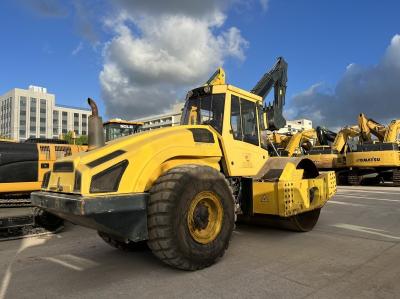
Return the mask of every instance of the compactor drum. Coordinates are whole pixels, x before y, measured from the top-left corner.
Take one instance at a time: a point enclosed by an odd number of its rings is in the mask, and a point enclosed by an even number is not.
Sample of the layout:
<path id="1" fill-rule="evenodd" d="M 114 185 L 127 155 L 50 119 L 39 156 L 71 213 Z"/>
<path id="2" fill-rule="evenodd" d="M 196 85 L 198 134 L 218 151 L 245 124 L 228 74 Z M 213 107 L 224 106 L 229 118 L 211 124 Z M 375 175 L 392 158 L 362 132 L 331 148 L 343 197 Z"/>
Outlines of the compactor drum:
<path id="1" fill-rule="evenodd" d="M 57 161 L 42 191 L 31 194 L 32 201 L 39 207 L 62 218 L 98 231 L 101 238 L 114 247 L 132 250 L 143 248 L 145 241 L 155 256 L 170 266 L 185 270 L 198 270 L 215 263 L 227 249 L 236 220 L 277 224 L 296 231 L 310 231 L 318 220 L 320 210 L 337 189 L 334 172 L 320 173 L 309 159 L 269 157 L 267 150 L 262 147 L 261 132 L 267 128 L 275 130 L 285 124 L 282 112 L 286 87 L 286 62 L 280 57 L 271 72 L 266 73 L 254 89 L 250 92 L 226 84 L 223 70 L 218 70 L 206 85 L 189 91 L 182 114 L 181 126 L 153 130 L 118 139 L 105 145 L 95 135 L 96 144 L 89 143 L 90 151 Z M 273 87 L 276 92 L 273 105 L 263 106 L 264 97 Z M 101 132 L 100 127 L 88 128 L 92 132 Z M 96 126 L 102 122 L 88 121 Z"/>

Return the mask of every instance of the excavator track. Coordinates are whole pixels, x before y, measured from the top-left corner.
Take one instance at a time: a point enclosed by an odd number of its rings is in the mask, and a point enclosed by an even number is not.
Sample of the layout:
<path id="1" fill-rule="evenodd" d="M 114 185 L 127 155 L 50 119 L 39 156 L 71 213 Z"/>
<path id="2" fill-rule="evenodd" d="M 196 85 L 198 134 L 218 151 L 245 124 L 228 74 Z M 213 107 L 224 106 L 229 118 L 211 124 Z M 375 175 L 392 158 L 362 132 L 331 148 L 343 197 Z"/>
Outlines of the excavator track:
<path id="1" fill-rule="evenodd" d="M 350 171 L 347 177 L 347 181 L 349 185 L 357 186 L 360 185 L 361 181 L 361 179 L 359 175 L 356 173 L 358 172 Z"/>
<path id="2" fill-rule="evenodd" d="M 393 185 L 396 186 L 400 186 L 400 169 L 394 169 L 393 172 Z"/>
<path id="3" fill-rule="evenodd" d="M 29 197 L 23 196 L 15 196 L 13 197 L 8 197 L 0 198 L 0 241 L 3 241 L 12 239 L 16 239 L 38 235 L 46 234 L 58 231 L 63 228 L 63 224 L 61 223 L 51 227 L 51 229 L 43 227 L 38 221 L 38 213 L 32 205 Z"/>
<path id="4" fill-rule="evenodd" d="M 13 199 L 3 198 L 1 199 L 0 200 L 0 209 L 3 208 L 25 207 L 29 207 L 33 206 L 31 204 L 30 198 Z"/>

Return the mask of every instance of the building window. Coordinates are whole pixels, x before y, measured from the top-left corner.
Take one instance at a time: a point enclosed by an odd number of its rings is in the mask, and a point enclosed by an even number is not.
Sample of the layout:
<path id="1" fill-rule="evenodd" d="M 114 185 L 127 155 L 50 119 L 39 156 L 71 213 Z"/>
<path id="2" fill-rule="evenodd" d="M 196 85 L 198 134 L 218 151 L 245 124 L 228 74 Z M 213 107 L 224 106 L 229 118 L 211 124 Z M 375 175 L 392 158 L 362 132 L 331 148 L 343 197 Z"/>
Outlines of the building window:
<path id="1" fill-rule="evenodd" d="M 68 132 L 68 113 L 66 112 L 62 112 L 62 133 L 65 134 Z"/>
<path id="2" fill-rule="evenodd" d="M 46 123 L 47 113 L 46 100 L 44 99 L 40 99 L 40 134 L 46 134 Z"/>
<path id="3" fill-rule="evenodd" d="M 82 135 L 87 135 L 87 121 L 88 115 L 86 114 L 82 114 Z"/>
<path id="4" fill-rule="evenodd" d="M 19 128 L 19 132 L 20 138 L 26 138 L 26 121 L 27 105 L 27 101 L 26 97 L 22 96 L 20 98 L 20 108 L 19 117 L 20 121 Z"/>
<path id="5" fill-rule="evenodd" d="M 36 137 L 36 120 L 37 102 L 36 98 L 30 98 L 30 135 Z"/>
<path id="6" fill-rule="evenodd" d="M 74 113 L 74 132 L 77 134 L 79 134 L 79 113 Z"/>
<path id="7" fill-rule="evenodd" d="M 59 134 L 58 125 L 59 127 L 59 111 L 55 110 L 53 110 L 53 135 L 58 136 Z"/>

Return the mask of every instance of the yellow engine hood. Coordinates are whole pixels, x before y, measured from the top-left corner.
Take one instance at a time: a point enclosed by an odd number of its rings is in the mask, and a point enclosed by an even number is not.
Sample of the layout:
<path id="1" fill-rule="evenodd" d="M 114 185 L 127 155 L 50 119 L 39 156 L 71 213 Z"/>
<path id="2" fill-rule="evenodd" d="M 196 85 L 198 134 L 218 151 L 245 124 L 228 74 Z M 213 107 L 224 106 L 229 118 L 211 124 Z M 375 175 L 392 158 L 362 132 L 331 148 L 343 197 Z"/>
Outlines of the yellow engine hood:
<path id="1" fill-rule="evenodd" d="M 219 169 L 219 162 L 222 155 L 219 145 L 217 133 L 210 126 L 178 126 L 142 132 L 138 134 L 117 139 L 108 143 L 104 146 L 91 151 L 82 153 L 57 161 L 58 164 L 68 162 L 73 164 L 74 172 L 57 172 L 55 168 L 50 177 L 47 190 L 80 193 L 90 196 L 90 185 L 92 177 L 122 161 L 126 160 L 128 164 L 120 181 L 118 193 L 142 192 L 147 190 L 158 177 L 162 173 L 173 167 L 184 164 L 196 164 L 207 165 Z M 79 192 L 74 189 L 76 170 L 81 174 L 81 183 Z"/>

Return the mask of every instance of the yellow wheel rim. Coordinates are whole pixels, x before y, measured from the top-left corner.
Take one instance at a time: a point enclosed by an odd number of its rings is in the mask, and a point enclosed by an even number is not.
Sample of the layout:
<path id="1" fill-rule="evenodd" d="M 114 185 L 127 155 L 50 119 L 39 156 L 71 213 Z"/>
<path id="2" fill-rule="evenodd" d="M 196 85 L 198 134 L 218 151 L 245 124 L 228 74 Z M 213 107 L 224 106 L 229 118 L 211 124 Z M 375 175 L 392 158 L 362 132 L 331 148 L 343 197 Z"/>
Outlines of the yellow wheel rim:
<path id="1" fill-rule="evenodd" d="M 207 244 L 216 239 L 221 230 L 223 217 L 223 209 L 220 198 L 215 193 L 208 191 L 204 191 L 197 194 L 190 204 L 188 211 L 187 220 L 190 234 L 195 241 L 201 244 Z"/>

